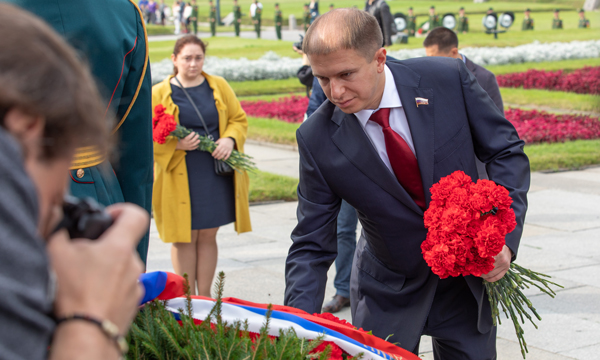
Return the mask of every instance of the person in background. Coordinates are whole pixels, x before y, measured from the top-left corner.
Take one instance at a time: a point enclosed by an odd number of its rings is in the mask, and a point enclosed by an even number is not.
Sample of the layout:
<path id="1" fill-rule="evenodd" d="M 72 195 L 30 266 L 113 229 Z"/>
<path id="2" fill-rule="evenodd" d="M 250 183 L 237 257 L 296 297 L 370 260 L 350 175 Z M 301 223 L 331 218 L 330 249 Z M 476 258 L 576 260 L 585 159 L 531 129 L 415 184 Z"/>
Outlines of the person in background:
<path id="1" fill-rule="evenodd" d="M 187 3 L 183 2 L 182 5 L 183 7 L 182 22 L 184 29 L 184 33 L 190 34 L 190 26 L 189 28 L 190 22 L 190 18 L 192 14 L 193 9 L 190 2 Z"/>
<path id="2" fill-rule="evenodd" d="M 73 6 L 73 0 L 57 0 L 50 2 L 35 0 L 13 0 L 16 4 L 43 19 L 72 45 L 90 65 L 93 74 L 105 103 L 106 118 L 112 125 L 111 133 L 118 144 L 114 155 L 102 153 L 90 145 L 78 148 L 68 173 L 70 193 L 79 198 L 89 197 L 106 206 L 123 202 L 133 203 L 142 207 L 150 214 L 151 208 L 153 174 L 152 125 L 148 120 L 151 116 L 151 80 L 146 30 L 141 11 L 133 2 L 118 0 L 90 1 L 77 2 L 77 6 Z M 142 261 L 146 262 L 150 234 L 146 234 L 138 244 L 138 251 Z M 116 116 L 116 124 L 111 121 Z"/>
<path id="3" fill-rule="evenodd" d="M 88 68 L 81 64 L 79 55 L 41 19 L 11 4 L 0 3 L 0 84 L 0 232 L 0 352 L 2 359 L 58 359 L 115 360 L 121 358 L 123 349 L 115 341 L 126 335 L 144 291 L 137 281 L 144 267 L 135 250 L 136 244 L 149 227 L 149 216 L 143 209 L 131 204 L 112 205 L 106 210 L 113 219 L 114 224 L 95 241 L 84 239 L 71 240 L 65 229 L 55 230 L 63 215 L 62 204 L 69 179 L 67 175 L 76 147 L 93 145 L 107 151 L 109 147 L 109 129 L 105 115 L 105 106 Z"/>
<path id="4" fill-rule="evenodd" d="M 276 35 L 278 40 L 282 40 L 282 32 L 281 34 L 282 26 L 283 22 L 282 13 L 279 6 L 279 3 L 275 3 L 275 15 L 274 19 L 275 25 Z"/>
<path id="5" fill-rule="evenodd" d="M 234 22 L 235 36 L 238 37 L 240 36 L 240 27 L 242 14 L 241 12 L 241 8 L 238 4 L 238 0 L 234 0 L 234 6 L 233 10 L 234 16 Z"/>
<path id="6" fill-rule="evenodd" d="M 174 74 L 153 87 L 152 105 L 154 110 L 159 104 L 165 107 L 165 113 L 173 115 L 176 122 L 196 132 L 183 139 L 168 137 L 165 144 L 154 143 L 155 165 L 155 177 L 153 202 L 154 216 L 160 237 L 164 242 L 172 243 L 171 254 L 174 270 L 178 275 L 188 274 L 192 293 L 205 296 L 209 296 L 218 258 L 217 233 L 221 226 L 234 222 L 236 231 L 240 233 L 251 231 L 248 200 L 249 179 L 247 172 L 237 172 L 232 176 L 218 176 L 214 170 L 214 159 L 221 160 L 227 159 L 234 148 L 243 153 L 248 126 L 246 115 L 229 84 L 222 77 L 206 74 L 203 70 L 206 48 L 205 43 L 194 35 L 188 35 L 177 40 L 171 57 L 174 64 Z M 205 135 L 208 129 L 218 146 L 212 154 L 197 149 L 200 140 L 198 134 Z M 207 130 L 197 113 L 197 108 L 201 114 Z M 193 102 L 189 100 L 186 91 Z"/>
<path id="7" fill-rule="evenodd" d="M 253 23 L 255 27 L 255 31 L 257 35 L 257 38 L 260 38 L 261 26 L 261 15 L 263 7 L 262 3 L 259 2 L 259 0 L 254 0 L 250 7 L 250 13 Z"/>
<path id="8" fill-rule="evenodd" d="M 495 75 L 488 70 L 476 64 L 462 54 L 458 53 L 458 38 L 453 31 L 444 27 L 439 27 L 429 33 L 423 43 L 426 51 L 426 56 L 435 56 L 448 57 L 462 60 L 465 64 L 467 68 L 475 77 L 480 85 L 493 101 L 500 112 L 504 115 L 503 101 Z M 484 179 L 488 179 L 487 173 L 484 164 L 480 161 L 476 159 L 477 170 L 480 178 Z"/>
<path id="9" fill-rule="evenodd" d="M 147 5 L 148 13 L 147 23 L 150 24 L 156 24 L 156 17 L 157 3 L 153 0 L 149 0 Z"/>
<path id="10" fill-rule="evenodd" d="M 465 10 L 462 6 L 459 10 L 459 16 L 457 24 L 457 30 L 456 28 L 457 33 L 459 33 L 466 34 L 469 30 L 469 26 L 468 17 L 465 16 Z"/>
<path id="11" fill-rule="evenodd" d="M 318 1 L 312 0 L 311 0 L 309 4 L 310 18 L 310 24 L 315 21 L 315 20 L 320 14 L 319 9 L 319 5 Z"/>
<path id="12" fill-rule="evenodd" d="M 407 33 L 409 37 L 413 37 L 415 36 L 416 28 L 416 17 L 414 14 L 413 7 L 409 7 L 408 12 L 408 16 L 406 17 L 407 23 L 407 28 L 406 26 Z"/>
<path id="13" fill-rule="evenodd" d="M 329 6 L 329 11 L 333 11 L 335 7 L 333 3 L 332 2 Z"/>
<path id="14" fill-rule="evenodd" d="M 173 10 L 173 18 L 175 29 L 174 34 L 179 36 L 181 23 L 181 18 L 183 10 L 182 8 L 182 4 L 183 3 L 178 0 L 174 1 Z"/>
<path id="15" fill-rule="evenodd" d="M 554 16 L 552 24 L 552 29 L 563 29 L 563 21 L 560 19 L 559 14 L 560 16 L 560 11 L 559 9 L 555 9 L 554 13 L 553 17 Z"/>
<path id="16" fill-rule="evenodd" d="M 524 15 L 524 19 L 522 25 L 522 31 L 534 30 L 534 21 L 530 16 L 530 10 L 528 7 L 525 11 Z"/>
<path id="17" fill-rule="evenodd" d="M 149 1 L 147 0 L 141 0 L 138 2 L 138 6 L 141 11 L 145 22 L 149 21 L 148 20 L 148 7 Z"/>
<path id="18" fill-rule="evenodd" d="M 308 3 L 307 3 L 305 4 L 304 5 L 303 20 L 303 24 L 305 33 L 307 32 L 311 22 L 311 17 Z"/>
<path id="19" fill-rule="evenodd" d="M 431 31 L 437 27 L 438 27 L 442 26 L 441 21 L 439 15 L 436 14 L 434 5 L 433 7 L 432 5 L 429 10 L 429 30 L 427 31 Z"/>
<path id="20" fill-rule="evenodd" d="M 164 26 L 165 24 L 165 19 L 166 15 L 165 10 L 167 8 L 164 2 L 164 0 L 160 0 L 160 2 L 158 6 L 159 13 L 160 19 L 159 17 L 160 24 Z"/>
<path id="21" fill-rule="evenodd" d="M 197 35 L 198 20 L 199 10 L 198 12 L 198 7 L 196 3 L 196 0 L 192 0 L 192 11 L 189 20 L 192 26 L 194 35 Z"/>
<path id="22" fill-rule="evenodd" d="M 579 17 L 578 28 L 589 28 L 590 26 L 589 20 L 585 18 L 585 13 L 584 9 L 580 9 L 579 12 Z"/>
<path id="23" fill-rule="evenodd" d="M 375 17 L 377 20 L 384 37 L 384 41 L 383 46 L 388 46 L 392 45 L 392 41 L 391 37 L 392 35 L 393 17 L 390 11 L 389 6 L 385 0 L 367 0 L 365 4 L 364 10 Z"/>
<path id="24" fill-rule="evenodd" d="M 211 32 L 211 36 L 214 37 L 216 36 L 217 18 L 217 10 L 212 0 L 210 0 L 209 3 L 209 15 Z"/>

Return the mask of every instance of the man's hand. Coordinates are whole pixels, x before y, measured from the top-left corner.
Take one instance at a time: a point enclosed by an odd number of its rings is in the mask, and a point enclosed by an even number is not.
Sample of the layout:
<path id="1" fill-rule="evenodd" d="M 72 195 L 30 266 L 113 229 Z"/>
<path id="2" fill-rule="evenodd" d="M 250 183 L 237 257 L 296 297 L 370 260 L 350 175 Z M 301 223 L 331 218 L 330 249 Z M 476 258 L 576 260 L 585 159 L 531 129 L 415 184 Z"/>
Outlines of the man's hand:
<path id="1" fill-rule="evenodd" d="M 197 150 L 198 146 L 200 142 L 199 136 L 196 132 L 192 132 L 187 136 L 185 138 L 179 139 L 176 148 L 178 150 L 190 151 Z"/>
<path id="2" fill-rule="evenodd" d="M 48 249 L 52 266 L 57 278 L 57 289 L 55 303 L 55 313 L 57 317 L 68 316 L 76 313 L 83 314 L 102 320 L 109 320 L 116 324 L 121 334 L 126 333 L 137 311 L 138 303 L 143 295 L 143 288 L 138 282 L 139 275 L 143 272 L 143 265 L 136 251 L 138 241 L 149 229 L 149 215 L 142 209 L 132 204 L 116 204 L 106 209 L 114 219 L 114 223 L 98 240 L 92 241 L 84 239 L 69 239 L 65 229 L 48 239 Z"/>
<path id="3" fill-rule="evenodd" d="M 234 141 L 228 137 L 220 138 L 216 141 L 217 147 L 211 154 L 215 159 L 220 160 L 227 160 L 231 154 L 234 146 Z"/>
<path id="4" fill-rule="evenodd" d="M 485 280 L 491 283 L 500 280 L 509 269 L 511 264 L 512 252 L 505 244 L 502 250 L 495 258 L 494 269 L 487 274 L 480 276 Z"/>

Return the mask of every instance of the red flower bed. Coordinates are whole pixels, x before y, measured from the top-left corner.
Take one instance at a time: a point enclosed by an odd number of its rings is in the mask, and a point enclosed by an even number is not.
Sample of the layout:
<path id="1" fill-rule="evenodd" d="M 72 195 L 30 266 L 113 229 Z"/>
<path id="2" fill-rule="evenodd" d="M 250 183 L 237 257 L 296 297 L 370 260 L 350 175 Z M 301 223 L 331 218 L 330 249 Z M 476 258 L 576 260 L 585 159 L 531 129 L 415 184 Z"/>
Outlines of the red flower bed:
<path id="1" fill-rule="evenodd" d="M 567 114 L 553 114 L 534 110 L 530 111 L 518 109 L 509 108 L 505 113 L 506 118 L 514 125 L 520 137 L 528 143 L 539 143 L 543 142 L 550 143 L 581 139 L 595 139 L 600 138 L 600 123 L 599 119 L 588 116 Z"/>
<path id="2" fill-rule="evenodd" d="M 263 100 L 255 101 L 241 101 L 241 106 L 248 115 L 258 117 L 271 118 L 275 118 L 292 123 L 299 123 L 303 121 L 306 110 L 308 106 L 309 99 L 304 96 L 291 96 L 278 99 L 278 100 L 268 102 Z"/>
<path id="3" fill-rule="evenodd" d="M 584 94 L 589 94 L 600 95 L 600 67 L 585 67 L 568 73 L 561 70 L 557 71 L 529 70 L 526 72 L 501 75 L 496 76 L 498 83 L 500 87 L 513 87 L 515 88 L 522 87 L 526 89 L 539 89 L 563 91 Z"/>

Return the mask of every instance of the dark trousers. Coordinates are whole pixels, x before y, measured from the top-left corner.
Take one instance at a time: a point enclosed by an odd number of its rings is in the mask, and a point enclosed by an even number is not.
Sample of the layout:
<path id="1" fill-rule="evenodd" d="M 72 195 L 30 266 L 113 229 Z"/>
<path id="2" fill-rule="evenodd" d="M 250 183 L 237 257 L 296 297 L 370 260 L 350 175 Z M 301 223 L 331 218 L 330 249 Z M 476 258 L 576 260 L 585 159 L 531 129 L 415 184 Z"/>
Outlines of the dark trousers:
<path id="1" fill-rule="evenodd" d="M 260 38 L 261 36 L 260 31 L 261 33 L 261 20 L 258 20 L 255 24 L 255 30 L 257 34 L 257 38 Z"/>
<path id="2" fill-rule="evenodd" d="M 334 286 L 336 289 L 336 294 L 348 298 L 350 297 L 350 280 L 353 261 L 356 245 L 356 231 L 358 220 L 358 216 L 356 210 L 349 204 L 343 199 L 337 220 L 337 256 L 335 261 L 336 273 L 334 280 Z"/>
<path id="3" fill-rule="evenodd" d="M 282 39 L 281 26 L 276 26 L 276 33 L 278 40 L 281 40 Z"/>
<path id="4" fill-rule="evenodd" d="M 240 33 L 240 23 L 237 22 L 237 20 L 234 20 L 235 36 L 239 37 Z"/>
<path id="5" fill-rule="evenodd" d="M 422 334 L 431 336 L 435 360 L 496 360 L 496 327 L 487 333 L 481 334 L 477 329 L 478 309 L 476 300 L 463 277 L 440 279 L 429 315 Z M 413 352 L 418 354 L 419 343 Z"/>

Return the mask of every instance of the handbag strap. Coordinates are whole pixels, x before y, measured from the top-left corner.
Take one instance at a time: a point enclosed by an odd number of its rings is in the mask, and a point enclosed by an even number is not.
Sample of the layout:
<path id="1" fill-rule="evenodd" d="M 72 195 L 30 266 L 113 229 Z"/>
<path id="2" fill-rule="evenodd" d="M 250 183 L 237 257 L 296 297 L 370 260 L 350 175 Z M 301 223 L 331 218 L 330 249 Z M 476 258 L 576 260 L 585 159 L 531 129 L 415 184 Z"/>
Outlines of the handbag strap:
<path id="1" fill-rule="evenodd" d="M 203 118 L 203 117 L 187 91 L 183 86 L 176 76 L 174 76 L 174 78 L 177 82 L 190 102 L 201 121 L 202 123 L 208 138 L 212 140 L 214 140 L 213 136 L 211 135 Z"/>

